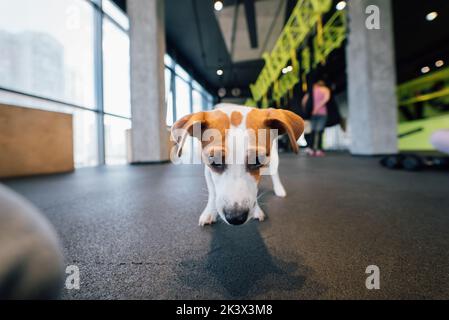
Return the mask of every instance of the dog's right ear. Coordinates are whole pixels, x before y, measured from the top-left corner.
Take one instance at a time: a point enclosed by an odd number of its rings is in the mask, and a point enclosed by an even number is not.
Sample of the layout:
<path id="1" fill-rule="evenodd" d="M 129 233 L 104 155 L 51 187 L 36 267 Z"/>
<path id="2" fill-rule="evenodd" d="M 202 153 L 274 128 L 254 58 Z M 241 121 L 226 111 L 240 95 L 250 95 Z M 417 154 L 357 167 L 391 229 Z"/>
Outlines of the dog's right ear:
<path id="1" fill-rule="evenodd" d="M 176 142 L 177 148 L 177 156 L 180 157 L 182 153 L 182 148 L 188 135 L 193 136 L 201 140 L 201 134 L 203 129 L 204 131 L 206 124 L 206 112 L 200 112 L 191 114 L 185 116 L 174 123 L 171 129 L 171 135 L 172 141 Z"/>
<path id="2" fill-rule="evenodd" d="M 269 108 L 271 109 L 266 109 L 266 118 L 264 122 L 268 127 L 278 129 L 280 130 L 280 134 L 287 134 L 288 138 L 289 138 L 292 149 L 295 153 L 299 152 L 297 141 L 300 137 L 304 131 L 304 121 L 300 116 L 295 113 L 288 110 Z"/>

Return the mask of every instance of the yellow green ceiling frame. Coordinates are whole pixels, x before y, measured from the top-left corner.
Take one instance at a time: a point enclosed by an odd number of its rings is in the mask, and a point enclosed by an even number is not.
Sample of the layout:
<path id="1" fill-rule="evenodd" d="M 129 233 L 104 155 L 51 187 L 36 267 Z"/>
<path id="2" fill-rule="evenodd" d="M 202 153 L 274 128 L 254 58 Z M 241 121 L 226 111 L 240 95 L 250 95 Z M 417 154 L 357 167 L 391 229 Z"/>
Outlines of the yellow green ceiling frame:
<path id="1" fill-rule="evenodd" d="M 317 37 L 314 38 L 314 67 L 320 63 L 324 64 L 329 54 L 334 50 L 340 47 L 345 39 L 347 27 L 346 22 L 346 11 L 337 11 L 329 20 L 323 28 L 321 39 Z M 275 81 L 273 85 L 273 91 L 272 98 L 279 104 L 281 98 L 287 94 L 300 80 L 300 66 L 296 56 L 296 52 L 293 50 L 291 54 L 291 59 L 292 71 L 280 77 L 280 79 Z M 309 73 L 311 68 L 310 61 L 310 49 L 306 47 L 301 51 L 302 61 L 302 66 L 305 74 Z"/>
<path id="2" fill-rule="evenodd" d="M 291 15 L 284 28 L 271 53 L 264 53 L 263 57 L 265 61 L 265 65 L 258 78 L 254 84 L 250 85 L 250 89 L 253 96 L 253 100 L 257 102 L 266 94 L 269 88 L 278 78 L 282 70 L 291 58 L 291 51 L 296 50 L 305 39 L 323 14 L 331 8 L 332 0 L 299 0 L 293 10 Z"/>
<path id="3" fill-rule="evenodd" d="M 398 102 L 399 106 L 405 106 L 414 104 L 419 102 L 423 102 L 439 98 L 449 97 L 449 67 L 436 71 L 427 75 L 425 75 L 402 84 L 398 86 L 397 90 Z M 440 89 L 436 91 L 431 88 L 439 82 L 443 84 Z"/>
<path id="4" fill-rule="evenodd" d="M 331 52 L 341 46 L 346 37 L 347 25 L 346 10 L 341 10 L 335 12 L 332 17 L 328 20 L 323 29 L 321 40 L 321 42 L 319 37 L 314 37 L 314 67 L 320 63 L 324 64 L 327 58 Z"/>

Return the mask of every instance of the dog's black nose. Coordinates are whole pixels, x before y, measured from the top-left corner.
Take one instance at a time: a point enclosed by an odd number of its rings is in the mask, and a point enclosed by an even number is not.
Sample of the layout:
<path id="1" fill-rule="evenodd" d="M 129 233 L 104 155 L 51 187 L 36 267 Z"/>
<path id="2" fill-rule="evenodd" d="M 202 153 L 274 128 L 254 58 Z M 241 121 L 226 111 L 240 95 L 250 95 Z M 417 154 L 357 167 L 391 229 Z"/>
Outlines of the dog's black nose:
<path id="1" fill-rule="evenodd" d="M 240 225 L 246 222 L 248 217 L 249 211 L 249 209 L 240 207 L 241 206 L 235 205 L 233 207 L 229 208 L 224 208 L 223 212 L 228 223 L 232 225 Z"/>

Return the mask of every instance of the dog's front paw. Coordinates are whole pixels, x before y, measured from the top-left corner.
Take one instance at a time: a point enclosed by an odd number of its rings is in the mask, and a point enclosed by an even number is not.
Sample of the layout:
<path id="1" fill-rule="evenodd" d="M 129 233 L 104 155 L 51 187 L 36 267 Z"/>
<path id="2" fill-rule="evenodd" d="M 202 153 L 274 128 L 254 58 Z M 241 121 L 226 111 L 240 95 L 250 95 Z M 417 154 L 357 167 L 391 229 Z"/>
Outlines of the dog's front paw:
<path id="1" fill-rule="evenodd" d="M 210 224 L 214 224 L 212 223 L 216 222 L 217 216 L 217 212 L 213 210 L 206 208 L 200 216 L 199 221 L 199 226 L 203 227 L 204 226 Z"/>
<path id="2" fill-rule="evenodd" d="M 254 213 L 253 218 L 258 220 L 260 221 L 264 221 L 265 217 L 265 215 L 261 208 L 257 205 L 257 207 L 255 209 Z"/>

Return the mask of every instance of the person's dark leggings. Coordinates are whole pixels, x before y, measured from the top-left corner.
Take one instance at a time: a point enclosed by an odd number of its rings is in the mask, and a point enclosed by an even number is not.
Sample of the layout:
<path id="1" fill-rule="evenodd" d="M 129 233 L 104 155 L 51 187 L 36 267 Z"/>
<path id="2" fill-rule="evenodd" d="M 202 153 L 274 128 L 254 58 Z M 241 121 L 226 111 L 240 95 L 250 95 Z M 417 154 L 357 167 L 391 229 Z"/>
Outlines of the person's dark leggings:
<path id="1" fill-rule="evenodd" d="M 323 139 L 322 139 L 324 132 L 325 131 L 313 131 L 311 135 L 311 149 L 315 150 L 321 150 L 323 149 L 322 142 Z"/>
<path id="2" fill-rule="evenodd" d="M 310 148 L 316 151 L 317 150 L 321 150 L 323 149 L 322 144 L 322 139 L 327 120 L 327 116 L 317 115 L 315 115 L 311 117 L 311 123 L 312 131 L 310 135 Z"/>
<path id="3" fill-rule="evenodd" d="M 311 148 L 312 144 L 312 133 L 308 133 L 304 135 L 304 137 L 306 141 L 308 147 Z"/>

